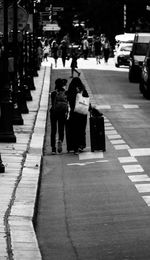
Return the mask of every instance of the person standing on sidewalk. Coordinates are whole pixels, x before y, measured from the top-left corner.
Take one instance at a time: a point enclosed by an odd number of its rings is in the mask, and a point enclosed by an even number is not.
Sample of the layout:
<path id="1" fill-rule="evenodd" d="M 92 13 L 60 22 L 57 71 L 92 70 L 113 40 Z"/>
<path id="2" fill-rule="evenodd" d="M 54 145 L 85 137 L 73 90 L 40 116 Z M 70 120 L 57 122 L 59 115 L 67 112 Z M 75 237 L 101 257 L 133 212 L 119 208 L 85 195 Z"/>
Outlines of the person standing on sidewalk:
<path id="1" fill-rule="evenodd" d="M 68 113 L 68 106 L 67 95 L 64 87 L 64 83 L 62 79 L 61 78 L 57 78 L 55 82 L 55 89 L 51 94 L 51 106 L 50 111 L 51 131 L 51 142 L 52 154 L 56 154 L 56 141 L 57 127 L 58 129 L 58 135 L 57 152 L 60 153 L 62 152 L 62 145 L 64 138 L 64 130 L 67 117 Z"/>

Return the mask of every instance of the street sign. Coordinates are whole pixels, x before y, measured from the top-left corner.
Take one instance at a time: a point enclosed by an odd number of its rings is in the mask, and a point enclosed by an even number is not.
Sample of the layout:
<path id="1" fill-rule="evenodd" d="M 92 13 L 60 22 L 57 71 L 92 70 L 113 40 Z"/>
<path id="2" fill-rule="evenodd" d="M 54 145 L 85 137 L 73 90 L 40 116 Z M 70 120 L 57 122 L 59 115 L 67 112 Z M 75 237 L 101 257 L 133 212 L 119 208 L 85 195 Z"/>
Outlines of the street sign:
<path id="1" fill-rule="evenodd" d="M 59 31 L 60 29 L 60 27 L 56 24 L 45 24 L 47 25 L 43 26 L 43 31 Z"/>
<path id="2" fill-rule="evenodd" d="M 52 7 L 53 11 L 64 11 L 64 7 Z"/>

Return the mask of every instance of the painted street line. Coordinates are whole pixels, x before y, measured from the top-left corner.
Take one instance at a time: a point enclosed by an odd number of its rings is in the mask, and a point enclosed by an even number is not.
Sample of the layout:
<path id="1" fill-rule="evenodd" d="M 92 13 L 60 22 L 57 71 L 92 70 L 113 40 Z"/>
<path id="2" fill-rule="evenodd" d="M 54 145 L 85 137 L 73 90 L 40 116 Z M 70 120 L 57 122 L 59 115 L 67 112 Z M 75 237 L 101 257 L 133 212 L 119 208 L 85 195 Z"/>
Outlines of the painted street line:
<path id="1" fill-rule="evenodd" d="M 104 116 L 104 121 L 105 123 L 109 123 L 111 121 Z"/>
<path id="2" fill-rule="evenodd" d="M 142 197 L 148 206 L 150 206 L 150 196 L 142 196 Z"/>
<path id="3" fill-rule="evenodd" d="M 84 166 L 88 164 L 94 164 L 96 162 L 88 162 L 84 163 L 70 163 L 66 165 L 68 166 Z"/>
<path id="4" fill-rule="evenodd" d="M 150 183 L 148 184 L 135 184 L 135 186 L 139 193 L 150 193 Z"/>
<path id="5" fill-rule="evenodd" d="M 131 156 L 136 156 L 134 157 L 139 156 L 150 156 L 150 148 L 138 148 L 136 149 L 129 149 L 129 152 Z"/>
<path id="6" fill-rule="evenodd" d="M 97 105 L 97 108 L 100 109 L 111 109 L 111 106 L 109 105 Z"/>
<path id="7" fill-rule="evenodd" d="M 66 165 L 68 166 L 85 166 L 91 164 L 99 163 L 104 162 L 108 162 L 108 160 L 103 160 L 99 161 L 94 161 L 79 163 L 80 162 L 74 163 L 70 163 Z"/>
<path id="8" fill-rule="evenodd" d="M 125 141 L 122 139 L 118 139 L 114 140 L 110 140 L 110 141 L 113 145 L 120 144 L 125 144 Z"/>
<path id="9" fill-rule="evenodd" d="M 135 165 L 124 165 L 122 166 L 126 174 L 127 173 L 131 173 L 140 172 L 144 172 L 144 169 L 140 166 L 142 165 L 137 164 Z"/>
<path id="10" fill-rule="evenodd" d="M 112 126 L 112 124 L 111 123 L 105 122 L 105 127 Z"/>
<path id="11" fill-rule="evenodd" d="M 107 135 L 108 139 L 121 139 L 121 136 L 118 134 L 114 135 Z"/>
<path id="12" fill-rule="evenodd" d="M 142 175 L 128 175 L 129 179 L 133 182 L 150 182 L 150 177 L 148 175 L 144 174 Z"/>
<path id="13" fill-rule="evenodd" d="M 100 159 L 104 157 L 103 152 L 98 152 L 100 151 L 96 152 L 84 152 L 79 154 L 79 160 L 83 160 L 96 159 Z"/>
<path id="14" fill-rule="evenodd" d="M 127 149 L 127 150 L 131 148 L 126 144 L 121 144 L 123 145 L 114 145 L 114 148 L 117 150 L 122 150 Z"/>
<path id="15" fill-rule="evenodd" d="M 134 157 L 119 157 L 118 159 L 120 163 L 128 163 L 137 162 L 137 159 Z"/>
<path id="16" fill-rule="evenodd" d="M 122 106 L 126 109 L 131 109 L 136 108 L 136 109 L 140 107 L 137 105 L 133 105 L 135 104 L 131 105 L 133 104 L 125 104 Z"/>
<path id="17" fill-rule="evenodd" d="M 108 130 L 106 131 L 110 130 L 114 130 L 116 129 L 112 126 L 106 126 L 105 124 L 105 130 Z"/>
<path id="18" fill-rule="evenodd" d="M 106 135 L 117 135 L 118 134 L 116 130 L 109 130 L 107 131 L 108 130 L 105 131 Z"/>

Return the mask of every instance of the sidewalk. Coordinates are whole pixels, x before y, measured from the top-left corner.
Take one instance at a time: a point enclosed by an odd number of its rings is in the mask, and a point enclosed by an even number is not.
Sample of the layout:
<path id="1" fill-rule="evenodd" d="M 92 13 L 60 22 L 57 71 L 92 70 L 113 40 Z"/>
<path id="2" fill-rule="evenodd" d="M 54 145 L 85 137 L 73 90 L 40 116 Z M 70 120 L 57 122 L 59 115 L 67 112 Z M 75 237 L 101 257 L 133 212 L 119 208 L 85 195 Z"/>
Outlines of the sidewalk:
<path id="1" fill-rule="evenodd" d="M 38 185 L 40 172 L 40 166 L 42 158 L 42 152 L 45 132 L 46 118 L 47 114 L 50 78 L 50 66 L 42 66 L 38 77 L 34 79 L 36 90 L 32 91 L 31 94 L 33 98 L 33 101 L 27 103 L 29 114 L 23 114 L 24 125 L 20 126 L 14 126 L 14 132 L 17 140 L 16 143 L 0 143 L 0 150 L 3 163 L 5 167 L 5 173 L 0 173 L 0 198 L 1 196 L 0 205 L 0 260 L 8 259 L 19 260 L 27 260 L 32 259 L 40 260 L 41 256 L 35 234 L 32 221 L 33 221 L 36 199 Z"/>

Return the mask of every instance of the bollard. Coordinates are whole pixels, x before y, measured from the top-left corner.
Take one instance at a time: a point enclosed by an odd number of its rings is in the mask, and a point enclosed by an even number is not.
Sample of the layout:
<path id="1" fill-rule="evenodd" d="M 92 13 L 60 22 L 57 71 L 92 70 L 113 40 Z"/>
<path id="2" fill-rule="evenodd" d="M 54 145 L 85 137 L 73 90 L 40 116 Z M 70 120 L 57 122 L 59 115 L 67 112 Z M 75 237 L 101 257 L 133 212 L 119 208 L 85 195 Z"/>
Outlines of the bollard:
<path id="1" fill-rule="evenodd" d="M 0 153 L 0 173 L 4 173 L 5 172 L 5 168 L 2 162 L 1 155 Z"/>

